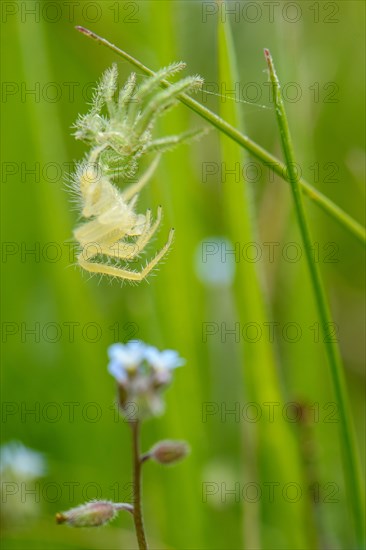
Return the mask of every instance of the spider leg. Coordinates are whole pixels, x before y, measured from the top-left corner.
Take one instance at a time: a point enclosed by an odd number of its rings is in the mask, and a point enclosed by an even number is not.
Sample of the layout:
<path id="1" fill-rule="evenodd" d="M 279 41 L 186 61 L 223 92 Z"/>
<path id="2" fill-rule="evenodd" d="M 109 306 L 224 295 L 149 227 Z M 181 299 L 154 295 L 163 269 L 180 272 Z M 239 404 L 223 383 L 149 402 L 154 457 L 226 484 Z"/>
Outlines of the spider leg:
<path id="1" fill-rule="evenodd" d="M 157 221 L 151 228 L 151 210 L 149 209 L 146 213 L 146 219 L 144 228 L 135 243 L 127 242 L 122 240 L 126 235 L 125 231 L 116 232 L 116 231 L 105 236 L 104 240 L 99 240 L 98 245 L 98 252 L 88 256 L 85 258 L 85 254 L 82 253 L 84 258 L 88 260 L 98 254 L 102 254 L 119 259 L 131 259 L 137 256 L 146 245 L 146 243 L 150 238 L 152 227 L 157 228 Z"/>
<path id="2" fill-rule="evenodd" d="M 99 223 L 98 220 L 93 220 L 84 224 L 74 231 L 74 236 L 83 248 L 81 254 L 85 260 L 91 259 L 99 254 L 103 254 L 124 259 L 131 258 L 139 254 L 153 234 L 156 230 L 161 220 L 161 208 L 158 212 L 158 218 L 151 228 L 151 209 L 146 211 L 144 228 L 136 243 L 125 242 L 121 241 L 126 235 L 126 230 L 117 226 L 107 226 Z"/>
<path id="3" fill-rule="evenodd" d="M 141 281 L 147 277 L 148 275 L 165 255 L 168 251 L 172 243 L 174 235 L 174 229 L 171 229 L 169 235 L 167 243 L 164 246 L 146 266 L 139 272 L 131 271 L 117 267 L 96 262 L 91 262 L 83 259 L 81 254 L 78 258 L 79 265 L 84 269 L 92 273 L 97 273 L 112 276 L 131 281 Z"/>
<path id="4" fill-rule="evenodd" d="M 126 202 L 136 195 L 149 181 L 153 175 L 156 169 L 160 159 L 160 155 L 157 155 L 153 162 L 141 177 L 139 181 L 128 186 L 121 194 L 123 198 Z"/>
<path id="5" fill-rule="evenodd" d="M 151 223 L 151 212 L 149 209 L 146 214 L 146 224 L 143 232 L 134 243 L 113 240 L 111 239 L 109 243 L 104 242 L 99 244 L 101 253 L 116 258 L 130 260 L 134 258 L 140 254 L 146 246 L 160 225 L 162 214 L 162 210 L 159 205 L 157 212 L 157 217 L 152 226 Z"/>
<path id="6" fill-rule="evenodd" d="M 106 242 L 112 243 L 123 238 L 126 234 L 126 230 L 121 230 L 118 223 L 106 225 L 107 224 L 101 224 L 98 219 L 96 219 L 89 222 L 87 222 L 81 225 L 74 230 L 74 238 L 83 246 L 93 243 Z"/>

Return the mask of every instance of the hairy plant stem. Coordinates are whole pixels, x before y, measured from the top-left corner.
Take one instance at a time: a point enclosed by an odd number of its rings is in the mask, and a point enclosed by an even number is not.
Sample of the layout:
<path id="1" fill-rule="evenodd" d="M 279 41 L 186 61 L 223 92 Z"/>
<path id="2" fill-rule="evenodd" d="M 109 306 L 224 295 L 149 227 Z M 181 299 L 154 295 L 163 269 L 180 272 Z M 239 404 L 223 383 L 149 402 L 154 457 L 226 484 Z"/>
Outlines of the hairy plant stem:
<path id="1" fill-rule="evenodd" d="M 139 439 L 140 433 L 140 422 L 137 420 L 130 423 L 132 434 L 133 458 L 133 478 L 134 500 L 134 505 L 133 514 L 135 527 L 139 548 L 139 550 L 148 550 L 143 521 L 142 510 L 142 504 L 141 500 L 142 496 L 141 479 L 141 468 L 142 462 L 140 454 L 140 443 Z"/>
<path id="2" fill-rule="evenodd" d="M 289 126 L 280 89 L 280 85 L 269 50 L 265 49 L 264 52 L 268 67 L 273 90 L 277 120 L 280 132 L 283 150 L 287 166 L 298 224 L 303 242 L 314 295 L 324 339 L 326 353 L 330 367 L 335 394 L 339 408 L 340 418 L 341 443 L 344 460 L 344 471 L 347 484 L 348 494 L 353 517 L 357 543 L 361 548 L 364 541 L 363 499 L 361 491 L 360 470 L 345 380 L 340 352 L 337 342 L 329 338 L 329 328 L 332 324 L 332 318 L 327 298 L 318 266 L 314 260 L 312 252 L 312 241 L 309 227 L 301 195 L 299 181 L 295 167 L 295 159 Z"/>
<path id="3" fill-rule="evenodd" d="M 271 169 L 278 175 L 285 180 L 290 182 L 290 177 L 286 165 L 259 145 L 214 113 L 186 94 L 183 93 L 176 96 L 176 98 L 211 124 L 245 149 Z M 356 221 L 327 197 L 306 181 L 301 178 L 298 181 L 302 191 L 322 209 L 363 243 L 366 243 L 366 235 L 365 228 Z M 136 67 L 146 75 L 152 76 L 156 73 L 129 54 L 93 32 L 81 26 L 77 26 L 76 29 L 83 34 L 88 37 L 107 47 Z M 160 85 L 164 88 L 171 86 L 170 82 L 162 80 Z"/>

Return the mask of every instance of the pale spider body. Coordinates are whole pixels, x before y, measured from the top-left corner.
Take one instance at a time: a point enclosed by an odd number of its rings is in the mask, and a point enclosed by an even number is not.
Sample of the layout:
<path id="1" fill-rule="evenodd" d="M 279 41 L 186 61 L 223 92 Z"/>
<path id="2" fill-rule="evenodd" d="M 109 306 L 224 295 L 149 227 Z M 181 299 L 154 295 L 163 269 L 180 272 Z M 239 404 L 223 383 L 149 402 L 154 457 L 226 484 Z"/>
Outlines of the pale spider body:
<path id="1" fill-rule="evenodd" d="M 159 87 L 162 80 L 183 68 L 185 64 L 175 64 L 160 71 L 145 81 L 140 87 L 136 88 L 136 77 L 133 72 L 115 100 L 117 85 L 117 69 L 115 65 L 105 73 L 94 95 L 91 112 L 79 118 L 76 124 L 76 137 L 90 144 L 91 150 L 83 162 L 79 164 L 72 179 L 72 186 L 77 195 L 81 214 L 85 221 L 75 229 L 74 235 L 81 248 L 78 260 L 79 265 L 87 271 L 121 278 L 130 281 L 141 281 L 150 273 L 167 253 L 173 241 L 174 229 L 170 230 L 167 242 L 159 252 L 139 271 L 129 269 L 128 262 L 135 260 L 145 248 L 159 227 L 163 211 L 159 205 L 154 221 L 149 208 L 144 215 L 135 211 L 138 194 L 151 178 L 159 161 L 160 152 L 171 148 L 184 139 L 193 137 L 197 132 L 155 140 L 150 137 L 156 117 L 175 103 L 177 94 L 196 89 L 203 84 L 199 77 L 184 78 L 163 91 Z M 130 182 L 137 172 L 139 159 L 148 152 L 155 152 L 155 159 L 138 181 Z M 108 117 L 100 113 L 106 105 Z M 124 185 L 122 191 L 115 184 Z"/>

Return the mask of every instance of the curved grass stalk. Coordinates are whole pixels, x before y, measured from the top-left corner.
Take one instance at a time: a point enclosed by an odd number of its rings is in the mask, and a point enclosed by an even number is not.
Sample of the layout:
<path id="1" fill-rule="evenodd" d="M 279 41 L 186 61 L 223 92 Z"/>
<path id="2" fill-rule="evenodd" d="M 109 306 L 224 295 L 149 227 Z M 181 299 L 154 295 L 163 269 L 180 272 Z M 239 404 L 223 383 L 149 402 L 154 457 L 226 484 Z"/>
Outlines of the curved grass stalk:
<path id="1" fill-rule="evenodd" d="M 345 478 L 347 483 L 348 494 L 353 515 L 357 544 L 361 548 L 364 541 L 364 528 L 363 501 L 361 489 L 360 471 L 347 392 L 340 351 L 336 341 L 329 339 L 327 327 L 331 325 L 332 317 L 318 266 L 314 260 L 312 253 L 312 244 L 310 231 L 302 199 L 300 184 L 295 168 L 295 157 L 288 122 L 280 91 L 280 84 L 274 67 L 272 57 L 266 48 L 264 51 L 269 70 L 269 74 L 273 89 L 275 109 L 285 158 L 294 202 L 296 216 L 303 242 L 312 285 L 325 344 L 325 349 L 329 364 L 336 398 L 339 406 L 340 416 L 341 441 L 344 461 Z"/>
<path id="2" fill-rule="evenodd" d="M 287 167 L 278 159 L 217 115 L 186 94 L 182 93 L 177 96 L 180 101 L 245 149 L 271 169 L 278 175 L 290 183 L 290 176 L 287 172 Z M 298 182 L 302 192 L 317 204 L 321 208 L 360 241 L 366 244 L 366 233 L 365 228 L 323 194 L 310 184 L 301 178 Z M 118 55 L 128 61 L 145 74 L 151 76 L 156 73 L 129 54 L 93 32 L 78 25 L 76 29 L 83 34 L 114 51 Z M 167 88 L 173 84 L 163 79 L 161 83 L 162 88 Z"/>

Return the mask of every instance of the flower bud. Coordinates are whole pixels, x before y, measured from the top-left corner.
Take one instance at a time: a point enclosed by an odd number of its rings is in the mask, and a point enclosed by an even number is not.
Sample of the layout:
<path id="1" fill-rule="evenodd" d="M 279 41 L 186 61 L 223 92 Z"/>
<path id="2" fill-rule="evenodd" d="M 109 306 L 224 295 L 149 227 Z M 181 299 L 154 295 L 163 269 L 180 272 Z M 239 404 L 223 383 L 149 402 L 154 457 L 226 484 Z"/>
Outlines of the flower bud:
<path id="1" fill-rule="evenodd" d="M 177 441 L 165 440 L 157 443 L 151 450 L 149 454 L 152 459 L 161 464 L 171 464 L 176 462 L 184 458 L 189 452 L 189 447 L 186 442 L 181 441 Z"/>
<path id="2" fill-rule="evenodd" d="M 59 513 L 56 514 L 56 522 L 59 524 L 65 523 L 73 527 L 94 527 L 103 525 L 115 518 L 119 510 L 124 509 L 130 511 L 132 505 L 115 503 L 108 501 L 92 501 L 71 509 L 65 512 Z"/>

